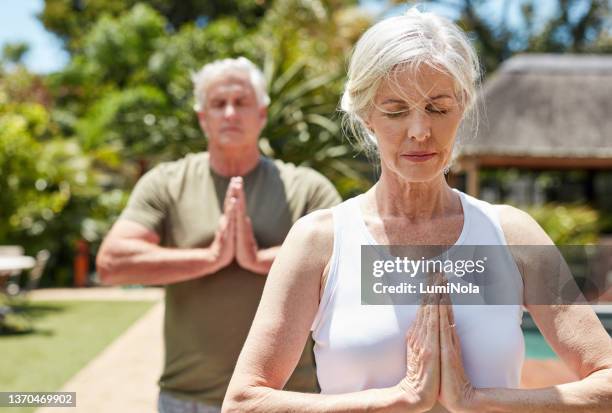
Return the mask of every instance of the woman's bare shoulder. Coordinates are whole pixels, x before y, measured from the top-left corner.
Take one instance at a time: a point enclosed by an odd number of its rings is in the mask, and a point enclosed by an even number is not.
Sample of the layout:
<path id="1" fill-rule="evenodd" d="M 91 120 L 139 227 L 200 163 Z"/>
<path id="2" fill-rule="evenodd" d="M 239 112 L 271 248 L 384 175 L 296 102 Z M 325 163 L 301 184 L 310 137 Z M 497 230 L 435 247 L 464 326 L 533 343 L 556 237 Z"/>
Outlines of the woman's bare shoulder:
<path id="1" fill-rule="evenodd" d="M 334 231 L 333 220 L 333 213 L 331 209 L 321 209 L 304 216 L 297 220 L 293 226 L 287 238 L 288 247 L 295 249 L 301 249 L 303 254 L 306 254 L 313 259 L 321 260 L 322 263 L 326 263 L 331 255 L 333 246 Z"/>
<path id="2" fill-rule="evenodd" d="M 537 222 L 526 212 L 518 208 L 504 204 L 493 205 L 497 210 L 501 226 L 508 245 L 552 245 L 553 243 L 551 239 Z"/>

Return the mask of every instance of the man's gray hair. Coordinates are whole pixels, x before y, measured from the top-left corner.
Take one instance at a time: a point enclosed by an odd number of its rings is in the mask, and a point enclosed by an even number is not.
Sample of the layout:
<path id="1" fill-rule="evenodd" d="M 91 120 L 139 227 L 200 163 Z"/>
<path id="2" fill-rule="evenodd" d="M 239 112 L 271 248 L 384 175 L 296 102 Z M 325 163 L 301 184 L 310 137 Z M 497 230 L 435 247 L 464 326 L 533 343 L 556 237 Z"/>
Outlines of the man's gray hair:
<path id="1" fill-rule="evenodd" d="M 248 78 L 251 83 L 260 106 L 269 106 L 270 100 L 267 91 L 267 83 L 263 74 L 259 68 L 248 59 L 244 57 L 239 57 L 234 59 L 230 58 L 214 61 L 205 65 L 197 72 L 191 75 L 194 88 L 195 103 L 194 108 L 196 111 L 200 111 L 204 108 L 206 100 L 206 93 L 212 82 L 222 74 L 229 72 L 236 71 L 242 72 L 248 75 Z"/>

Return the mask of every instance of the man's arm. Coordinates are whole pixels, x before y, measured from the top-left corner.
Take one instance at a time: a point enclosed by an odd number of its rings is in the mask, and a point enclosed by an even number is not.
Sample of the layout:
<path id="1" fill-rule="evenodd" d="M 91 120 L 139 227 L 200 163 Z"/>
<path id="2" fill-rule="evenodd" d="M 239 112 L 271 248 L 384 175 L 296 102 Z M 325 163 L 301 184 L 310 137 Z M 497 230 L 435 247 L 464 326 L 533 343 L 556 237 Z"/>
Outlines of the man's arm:
<path id="1" fill-rule="evenodd" d="M 234 258 L 235 250 L 235 204 L 229 190 L 224 201 L 224 211 L 220 218 L 213 242 L 209 247 L 188 249 L 168 248 L 160 246 L 160 238 L 158 231 L 168 213 L 169 198 L 165 189 L 167 172 L 159 166 L 145 174 L 137 183 L 126 208 L 119 219 L 112 228 L 101 245 L 96 262 L 101 281 L 105 284 L 135 284 L 156 285 L 180 282 L 211 274 L 230 264 Z"/>
<path id="2" fill-rule="evenodd" d="M 158 245 L 160 240 L 158 234 L 142 225 L 125 219 L 119 220 L 113 227 L 101 245 L 96 262 L 101 281 L 105 284 L 134 284 L 155 285 L 175 283 L 192 279 L 211 274 L 228 265 L 233 259 L 233 229 L 236 220 L 228 220 L 222 215 L 219 229 L 211 246 L 207 248 L 179 249 L 162 247 Z"/>

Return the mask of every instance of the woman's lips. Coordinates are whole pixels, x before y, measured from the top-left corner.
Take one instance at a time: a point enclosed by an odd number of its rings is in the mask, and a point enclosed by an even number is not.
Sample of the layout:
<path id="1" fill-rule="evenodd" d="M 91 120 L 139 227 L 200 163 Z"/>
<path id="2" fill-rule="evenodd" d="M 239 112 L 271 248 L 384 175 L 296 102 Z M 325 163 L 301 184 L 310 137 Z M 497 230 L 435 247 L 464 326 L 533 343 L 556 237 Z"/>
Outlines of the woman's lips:
<path id="1" fill-rule="evenodd" d="M 410 153 L 402 154 L 401 157 L 408 160 L 415 162 L 423 162 L 428 160 L 432 158 L 437 154 L 435 153 L 429 152 L 425 152 L 421 153 L 413 152 L 415 153 Z"/>

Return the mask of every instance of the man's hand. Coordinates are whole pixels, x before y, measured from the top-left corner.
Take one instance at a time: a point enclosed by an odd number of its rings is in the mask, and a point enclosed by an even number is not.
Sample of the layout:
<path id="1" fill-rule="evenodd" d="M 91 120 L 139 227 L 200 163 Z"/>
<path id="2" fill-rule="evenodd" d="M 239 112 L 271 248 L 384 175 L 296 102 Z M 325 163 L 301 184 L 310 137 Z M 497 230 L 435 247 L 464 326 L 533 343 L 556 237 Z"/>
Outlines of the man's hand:
<path id="1" fill-rule="evenodd" d="M 234 178 L 236 181 L 235 191 L 236 195 L 236 246 L 235 248 L 236 258 L 240 266 L 253 272 L 263 274 L 267 274 L 270 265 L 266 265 L 260 257 L 260 252 L 254 235 L 251 221 L 247 213 L 246 196 L 244 192 L 242 177 Z"/>
<path id="2" fill-rule="evenodd" d="M 216 272 L 230 264 L 233 260 L 236 254 L 236 234 L 237 218 L 236 209 L 237 211 L 238 194 L 237 189 L 239 184 L 237 178 L 232 178 L 226 192 L 223 208 L 223 213 L 219 219 L 219 225 L 210 248 L 214 258 Z"/>

